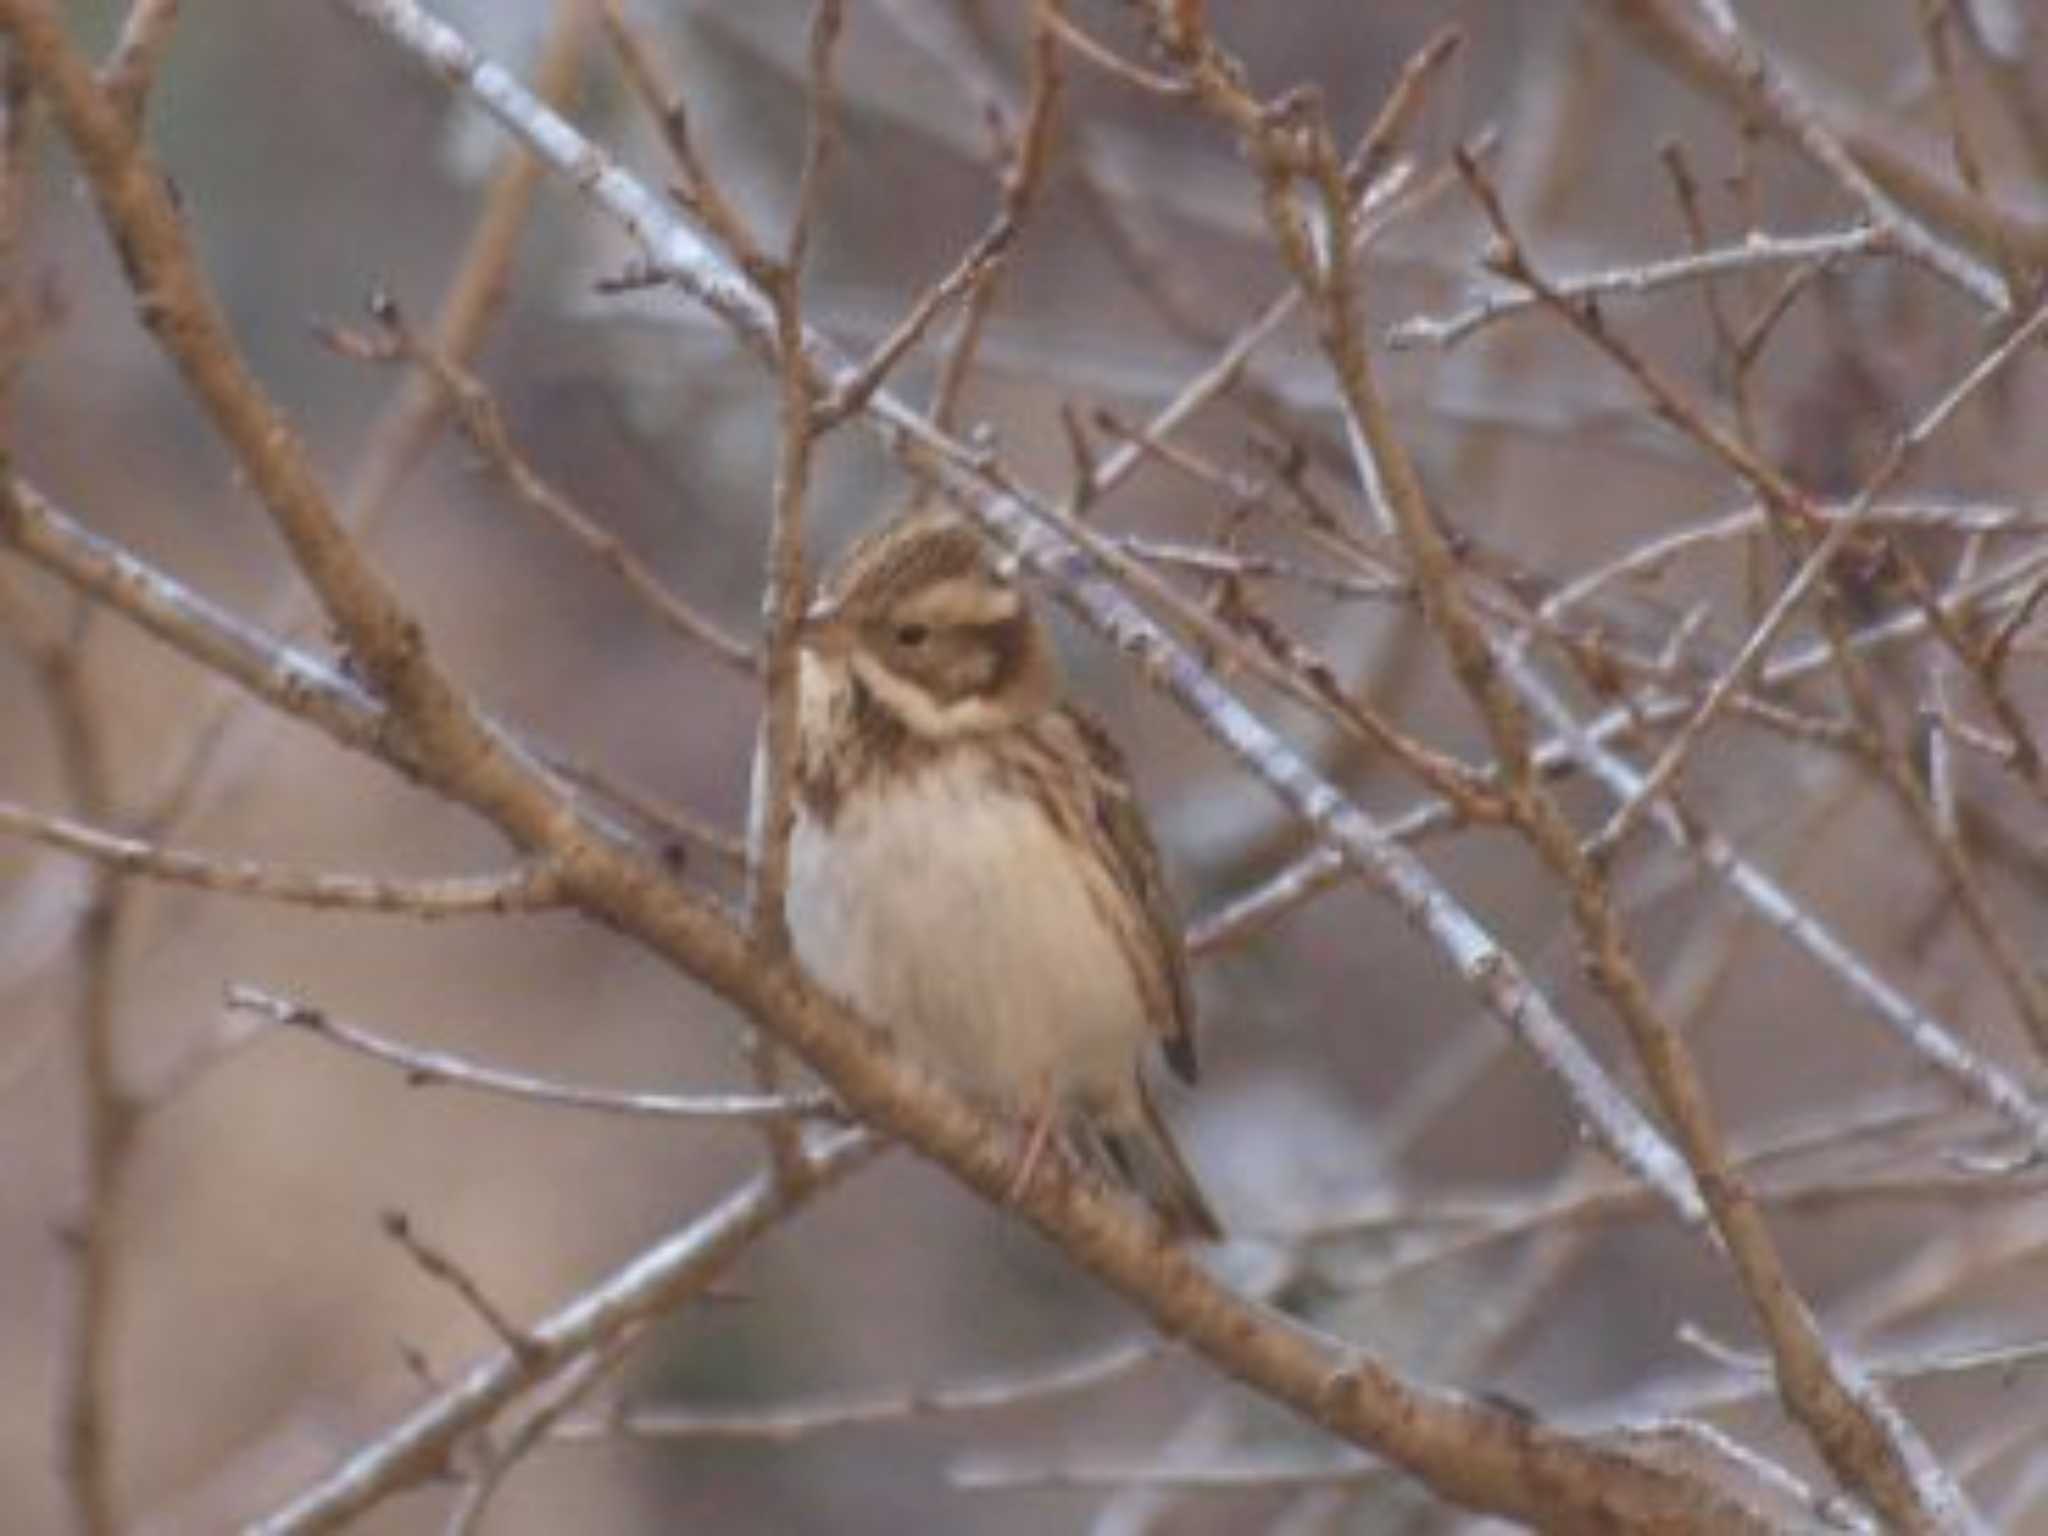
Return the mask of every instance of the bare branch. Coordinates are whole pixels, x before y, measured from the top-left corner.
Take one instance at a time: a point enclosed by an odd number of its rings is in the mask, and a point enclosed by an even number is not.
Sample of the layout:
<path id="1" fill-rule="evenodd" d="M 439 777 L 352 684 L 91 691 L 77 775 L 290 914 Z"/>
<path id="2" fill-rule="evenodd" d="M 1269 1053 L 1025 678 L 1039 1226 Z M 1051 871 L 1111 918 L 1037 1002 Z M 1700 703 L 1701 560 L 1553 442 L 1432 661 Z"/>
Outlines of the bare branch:
<path id="1" fill-rule="evenodd" d="M 1728 273 L 1787 264 L 1801 265 L 1856 254 L 1883 254 L 1885 240 L 1875 228 L 1864 226 L 1840 232 L 1805 235 L 1775 235 L 1754 231 L 1741 244 L 1658 261 L 1548 279 L 1548 286 L 1558 297 L 1572 302 L 1613 294 L 1640 296 L 1695 282 L 1711 285 L 1712 279 Z M 1440 317 L 1414 316 L 1388 327 L 1385 340 L 1395 350 L 1424 347 L 1449 348 L 1494 322 L 1529 311 L 1546 301 L 1537 292 L 1519 286 L 1489 291 L 1461 310 Z"/>
<path id="2" fill-rule="evenodd" d="M 459 1437 L 487 1420 L 525 1389 L 649 1319 L 667 1314 L 703 1294 L 757 1239 L 875 1155 L 880 1143 L 863 1131 L 841 1132 L 805 1152 L 796 1181 L 763 1175 L 736 1190 L 704 1215 L 575 1298 L 527 1331 L 528 1349 L 502 1351 L 471 1369 L 461 1380 L 363 1447 L 329 1477 L 250 1529 L 251 1536 L 289 1536 L 337 1528 L 396 1489 L 413 1484 L 442 1466 Z"/>
<path id="3" fill-rule="evenodd" d="M 813 1093 L 783 1096 L 727 1094 L 685 1096 L 595 1089 L 539 1078 L 477 1063 L 447 1052 L 402 1044 L 334 1016 L 328 1011 L 247 986 L 230 985 L 225 996 L 228 1010 L 263 1019 L 279 1027 L 302 1030 L 369 1058 L 401 1069 L 412 1086 L 451 1085 L 543 1104 L 613 1114 L 698 1121 L 757 1123 L 808 1118 L 839 1119 L 843 1116 L 828 1095 Z"/>
<path id="4" fill-rule="evenodd" d="M 1013 236 L 1038 200 L 1049 173 L 1055 116 L 1064 82 L 1052 24 L 1064 0 L 1040 0 L 1034 5 L 1027 91 L 1020 129 L 1007 144 L 1005 126 L 990 108 L 999 153 L 1006 162 L 1002 178 L 999 226 L 1007 232 L 991 260 L 980 266 L 941 368 L 929 412 L 933 424 L 943 430 L 951 425 L 977 352 Z"/>
<path id="5" fill-rule="evenodd" d="M 115 1377 L 116 1289 L 122 1262 L 121 1223 L 142 1106 L 122 1082 L 116 1032 L 127 981 L 125 939 L 133 924 L 130 888 L 111 867 L 97 868 L 71 938 L 80 981 L 71 1016 L 81 1128 L 82 1187 L 64 1230 L 69 1263 L 67 1309 L 58 1357 L 56 1447 L 61 1484 L 80 1536 L 114 1536 L 124 1522 L 115 1445 Z M 105 817 L 113 813 L 114 800 L 104 718 L 82 672 L 82 624 L 65 639 L 30 650 L 72 802 L 85 817 Z"/>
<path id="6" fill-rule="evenodd" d="M 513 440 L 497 401 L 478 378 L 411 330 L 394 301 L 379 296 L 372 303 L 373 315 L 390 340 L 391 354 L 415 363 L 438 388 L 442 401 L 453 410 L 463 432 L 494 475 L 528 506 L 563 531 L 612 572 L 666 629 L 742 676 L 754 676 L 758 663 L 750 648 L 684 602 L 614 535 L 532 468 Z M 343 351 L 374 357 L 382 354 L 378 347 L 330 330 L 327 337 Z"/>
<path id="7" fill-rule="evenodd" d="M 225 860 L 166 847 L 141 839 L 126 837 L 68 818 L 44 815 L 0 801 L 0 833 L 27 838 L 98 863 L 122 874 L 139 875 L 221 893 L 327 910 L 347 910 L 432 918 L 548 910 L 563 904 L 562 885 L 554 869 L 540 865 L 489 876 L 411 880 L 373 877 L 343 872 L 293 868 L 250 860 Z"/>
<path id="8" fill-rule="evenodd" d="M 1048 1368 L 866 1397 L 806 1403 L 740 1413 L 696 1412 L 671 1408 L 620 1406 L 601 1417 L 563 1424 L 554 1437 L 566 1441 L 602 1441 L 611 1439 L 749 1441 L 786 1444 L 821 1433 L 887 1423 L 934 1419 L 1028 1407 L 1091 1390 L 1136 1372 L 1164 1357 L 1169 1346 L 1150 1337 L 1127 1341 Z"/>
<path id="9" fill-rule="evenodd" d="M 1785 1401 L 1838 1475 L 1864 1491 L 1904 1530 L 1965 1530 L 1975 1522 L 1966 1502 L 1916 1432 L 1822 1336 L 1816 1320 L 1793 1288 L 1775 1241 L 1728 1155 L 1705 1085 L 1687 1045 L 1657 1008 L 1637 967 L 1601 871 L 1586 859 L 1564 814 L 1531 773 L 1529 734 L 1523 708 L 1506 684 L 1466 595 L 1453 553 L 1427 507 L 1415 468 L 1392 426 L 1363 341 L 1355 293 L 1319 265 L 1292 193 L 1297 178 L 1315 190 L 1332 228 L 1344 229 L 1345 194 L 1319 113 L 1306 101 L 1292 113 L 1261 107 L 1242 90 L 1237 72 L 1203 30 L 1197 10 L 1179 13 L 1162 3 L 1156 21 L 1171 53 L 1196 82 L 1204 105 L 1237 129 L 1262 178 L 1269 227 L 1302 288 L 1320 311 L 1319 337 L 1358 438 L 1372 456 L 1370 477 L 1413 562 L 1425 613 L 1493 742 L 1518 828 L 1569 887 L 1574 919 L 1589 950 L 1588 964 L 1630 1035 L 1662 1110 L 1673 1126 L 1740 1281 L 1770 1340 Z M 1459 168 L 1485 197 L 1485 184 L 1468 158 Z M 1496 202 L 1487 212 L 1506 234 Z"/>
<path id="10" fill-rule="evenodd" d="M 336 738 L 357 747 L 387 746 L 387 757 L 405 760 L 394 744 L 384 741 L 386 714 L 358 684 L 335 669 L 275 641 L 66 516 L 29 485 L 0 467 L 0 542 L 45 567 L 201 665 L 230 678 L 283 713 L 311 721 Z"/>
<path id="11" fill-rule="evenodd" d="M 1700 4 L 1708 23 L 1702 28 L 1691 18 L 1692 0 L 1605 0 L 1606 8 L 1637 35 L 1651 39 L 1654 52 L 1688 78 L 1738 106 L 1748 116 L 1790 142 L 1845 189 L 1878 228 L 1888 231 L 1902 253 L 1931 269 L 1993 313 L 2007 314 L 2018 300 L 1997 274 L 1936 237 L 1908 209 L 1907 202 L 1951 224 L 1966 224 L 1969 234 L 1986 242 L 2002 238 L 2022 243 L 2015 221 L 2001 209 L 1942 185 L 1868 134 L 1840 128 L 1812 103 L 1804 86 L 1749 38 L 1725 3 Z M 2036 231 L 2030 244 L 2037 250 L 2048 248 L 2048 231 Z"/>
<path id="12" fill-rule="evenodd" d="M 428 1276 L 449 1286 L 520 1363 L 534 1363 L 541 1347 L 512 1323 L 467 1269 L 416 1233 L 408 1215 L 395 1208 L 384 1211 L 379 1218 L 382 1229 Z"/>

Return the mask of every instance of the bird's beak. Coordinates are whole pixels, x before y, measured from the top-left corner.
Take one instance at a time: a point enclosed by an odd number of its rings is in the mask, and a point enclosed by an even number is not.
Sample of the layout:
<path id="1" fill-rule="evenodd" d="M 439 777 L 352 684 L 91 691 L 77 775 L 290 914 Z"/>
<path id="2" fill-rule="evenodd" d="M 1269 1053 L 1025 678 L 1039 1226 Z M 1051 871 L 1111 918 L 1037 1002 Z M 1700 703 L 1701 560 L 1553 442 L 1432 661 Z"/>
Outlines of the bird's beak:
<path id="1" fill-rule="evenodd" d="M 820 601 L 813 605 L 799 621 L 796 636 L 798 646 L 822 656 L 830 656 L 842 653 L 848 648 L 849 630 L 834 605 Z"/>

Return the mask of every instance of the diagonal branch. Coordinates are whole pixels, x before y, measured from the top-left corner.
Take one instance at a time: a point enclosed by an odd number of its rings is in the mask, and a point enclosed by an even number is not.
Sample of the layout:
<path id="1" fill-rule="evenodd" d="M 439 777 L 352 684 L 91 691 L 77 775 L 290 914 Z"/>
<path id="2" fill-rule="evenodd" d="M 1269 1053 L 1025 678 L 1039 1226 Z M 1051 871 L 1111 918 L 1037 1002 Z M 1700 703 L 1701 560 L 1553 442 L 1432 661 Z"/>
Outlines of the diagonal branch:
<path id="1" fill-rule="evenodd" d="M 528 1389 L 648 1319 L 664 1315 L 704 1293 L 752 1244 L 798 1209 L 873 1157 L 882 1144 L 863 1130 L 841 1132 L 805 1150 L 792 1179 L 758 1176 L 661 1244 L 650 1249 L 528 1331 L 525 1350 L 502 1349 L 384 1434 L 362 1447 L 341 1467 L 279 1511 L 249 1527 L 249 1536 L 291 1536 L 336 1529 L 392 1492 L 416 1484 L 444 1466 L 458 1440 Z"/>

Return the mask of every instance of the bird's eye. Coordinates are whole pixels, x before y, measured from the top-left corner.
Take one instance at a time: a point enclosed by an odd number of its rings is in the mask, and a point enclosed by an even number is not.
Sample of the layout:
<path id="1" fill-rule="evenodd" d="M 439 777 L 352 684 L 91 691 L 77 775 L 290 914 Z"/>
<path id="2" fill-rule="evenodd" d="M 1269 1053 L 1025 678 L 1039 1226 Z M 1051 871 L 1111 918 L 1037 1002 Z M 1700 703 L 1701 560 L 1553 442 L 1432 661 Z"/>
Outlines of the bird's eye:
<path id="1" fill-rule="evenodd" d="M 930 631 L 929 626 L 923 623 L 912 622 L 898 625 L 893 636 L 899 645 L 906 648 L 915 648 L 924 644 L 929 637 Z"/>

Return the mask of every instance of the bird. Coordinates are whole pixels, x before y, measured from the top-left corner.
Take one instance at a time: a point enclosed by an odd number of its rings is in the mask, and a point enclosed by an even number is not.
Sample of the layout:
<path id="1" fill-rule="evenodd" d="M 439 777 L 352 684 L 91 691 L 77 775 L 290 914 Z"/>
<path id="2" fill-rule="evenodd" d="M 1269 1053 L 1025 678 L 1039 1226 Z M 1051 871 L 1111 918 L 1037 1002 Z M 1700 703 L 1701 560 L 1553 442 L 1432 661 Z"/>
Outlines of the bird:
<path id="1" fill-rule="evenodd" d="M 1053 1137 L 1080 1165 L 1139 1196 L 1171 1240 L 1222 1240 L 1223 1228 L 1159 1114 L 1146 1073 L 1154 1049 L 1185 1083 L 1197 1079 L 1193 998 L 1181 930 L 1164 885 L 1158 854 L 1117 746 L 1097 723 L 1067 702 L 1049 635 L 1008 569 L 971 525 L 947 509 L 902 514 L 859 537 L 823 584 L 797 629 L 797 707 L 785 913 L 793 953 L 809 975 L 968 1097 L 1029 1127 L 1013 1190 L 1021 1192 Z"/>

